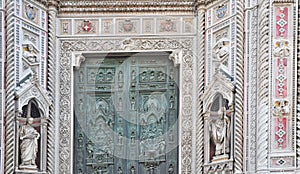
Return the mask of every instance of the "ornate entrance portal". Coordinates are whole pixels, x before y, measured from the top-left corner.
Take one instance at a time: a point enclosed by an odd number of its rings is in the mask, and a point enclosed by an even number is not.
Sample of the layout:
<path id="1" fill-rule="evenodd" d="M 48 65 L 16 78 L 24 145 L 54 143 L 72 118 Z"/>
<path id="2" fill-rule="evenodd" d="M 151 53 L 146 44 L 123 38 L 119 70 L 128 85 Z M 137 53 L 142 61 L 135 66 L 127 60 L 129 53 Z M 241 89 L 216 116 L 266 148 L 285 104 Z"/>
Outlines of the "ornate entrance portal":
<path id="1" fill-rule="evenodd" d="M 174 65 L 172 61 L 168 59 L 169 53 L 145 53 L 100 54 L 85 54 L 86 60 L 81 64 L 80 68 L 74 71 L 74 142 L 74 173 L 84 173 L 133 174 L 178 173 L 178 141 L 177 137 L 178 133 L 178 86 L 178 70 Z"/>

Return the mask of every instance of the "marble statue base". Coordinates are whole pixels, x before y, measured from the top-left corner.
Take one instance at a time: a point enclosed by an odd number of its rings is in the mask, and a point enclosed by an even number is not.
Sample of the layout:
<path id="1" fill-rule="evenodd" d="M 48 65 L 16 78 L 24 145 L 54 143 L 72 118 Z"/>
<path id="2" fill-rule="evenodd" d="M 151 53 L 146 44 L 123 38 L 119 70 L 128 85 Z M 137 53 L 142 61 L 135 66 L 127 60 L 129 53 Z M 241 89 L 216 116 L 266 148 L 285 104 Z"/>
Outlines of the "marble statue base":
<path id="1" fill-rule="evenodd" d="M 216 162 L 224 160 L 228 160 L 229 158 L 228 154 L 224 154 L 222 155 L 214 156 L 212 160 L 212 162 Z"/>

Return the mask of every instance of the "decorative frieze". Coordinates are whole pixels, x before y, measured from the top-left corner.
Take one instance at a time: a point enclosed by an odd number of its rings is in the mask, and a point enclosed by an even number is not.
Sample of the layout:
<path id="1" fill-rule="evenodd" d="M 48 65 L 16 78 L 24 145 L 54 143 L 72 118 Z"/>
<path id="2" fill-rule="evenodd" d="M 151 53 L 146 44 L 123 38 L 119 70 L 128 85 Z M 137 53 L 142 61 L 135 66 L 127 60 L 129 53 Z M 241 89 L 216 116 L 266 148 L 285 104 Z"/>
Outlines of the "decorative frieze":
<path id="1" fill-rule="evenodd" d="M 190 35 L 195 34 L 196 30 L 195 29 L 196 22 L 194 17 L 188 16 L 182 16 L 165 17 L 155 16 L 151 17 L 147 16 L 138 17 L 132 16 L 127 18 L 121 17 L 108 17 L 94 18 L 78 19 L 74 19 L 60 18 L 60 27 L 59 34 L 62 36 L 80 35 L 89 36 L 87 35 L 95 36 L 93 35 L 102 36 L 112 36 L 116 35 L 120 36 L 137 35 L 177 35 L 181 34 L 186 35 Z"/>

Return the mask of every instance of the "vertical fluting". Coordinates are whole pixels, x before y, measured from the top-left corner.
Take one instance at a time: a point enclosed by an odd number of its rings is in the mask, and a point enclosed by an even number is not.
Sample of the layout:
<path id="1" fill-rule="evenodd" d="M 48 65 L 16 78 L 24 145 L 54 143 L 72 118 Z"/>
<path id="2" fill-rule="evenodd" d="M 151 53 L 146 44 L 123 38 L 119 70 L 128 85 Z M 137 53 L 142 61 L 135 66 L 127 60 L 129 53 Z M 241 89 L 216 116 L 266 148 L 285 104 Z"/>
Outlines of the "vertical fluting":
<path id="1" fill-rule="evenodd" d="M 259 40 L 258 63 L 258 104 L 257 127 L 257 172 L 263 172 L 268 166 L 268 149 L 269 147 L 268 142 L 269 120 L 269 95 L 270 91 L 269 84 L 269 38 L 270 38 L 269 33 L 270 33 L 269 28 L 269 19 L 270 15 L 269 6 L 269 1 L 261 0 L 259 2 L 259 16 L 258 14 L 259 20 Z"/>
<path id="2" fill-rule="evenodd" d="M 55 92 L 56 94 L 55 87 L 56 81 L 55 76 L 56 76 L 55 72 L 56 52 L 56 17 L 57 13 L 56 6 L 57 5 L 55 1 L 51 1 L 49 5 L 48 20 L 48 76 L 47 87 L 50 97 L 53 102 L 49 109 L 49 115 L 48 128 L 47 135 L 48 133 L 47 146 L 47 169 L 49 174 L 55 173 L 54 169 L 55 165 L 55 133 L 54 135 L 55 129 Z"/>
<path id="3" fill-rule="evenodd" d="M 205 53 L 205 11 L 203 7 L 198 7 L 198 12 L 197 10 L 198 16 L 197 31 L 198 39 L 197 66 L 197 83 L 198 81 L 197 88 L 197 93 L 198 97 L 197 104 L 197 124 L 196 129 L 197 133 L 196 146 L 197 146 L 196 151 L 197 156 L 196 165 L 196 170 L 197 174 L 202 174 L 203 172 L 204 156 L 204 125 L 203 106 L 203 102 L 201 99 L 204 89 L 205 84 L 204 83 L 204 75 Z"/>
<path id="4" fill-rule="evenodd" d="M 235 145 L 234 149 L 235 165 L 235 173 L 242 173 L 243 171 L 243 127 L 244 105 L 244 1 L 237 1 L 236 5 L 237 5 L 236 28 L 236 41 L 237 45 L 236 50 L 236 84 L 235 107 L 235 115 L 236 113 L 235 120 L 235 134 L 234 141 Z"/>
<path id="5" fill-rule="evenodd" d="M 16 143 L 15 136 L 15 99 L 14 101 L 15 95 L 15 82 L 16 84 L 15 77 L 15 47 L 14 43 L 15 33 L 14 8 L 14 0 L 7 0 L 6 3 L 6 51 L 5 74 L 5 125 L 5 160 L 4 169 L 5 173 L 10 174 L 14 173 L 15 165 L 15 141 Z"/>

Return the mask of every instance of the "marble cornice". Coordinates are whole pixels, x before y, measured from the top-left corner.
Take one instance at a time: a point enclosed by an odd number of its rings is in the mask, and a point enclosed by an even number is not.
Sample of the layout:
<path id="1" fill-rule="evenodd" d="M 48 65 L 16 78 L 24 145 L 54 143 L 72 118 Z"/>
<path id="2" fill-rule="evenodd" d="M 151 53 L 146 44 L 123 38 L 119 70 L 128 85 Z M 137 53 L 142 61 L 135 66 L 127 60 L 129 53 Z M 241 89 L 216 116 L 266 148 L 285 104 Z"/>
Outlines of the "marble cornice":
<path id="1" fill-rule="evenodd" d="M 190 12 L 194 12 L 195 8 L 195 0 L 188 0 L 182 1 L 176 0 L 170 1 L 162 0 L 146 1 L 140 0 L 142 1 L 127 1 L 129 0 L 123 1 L 113 1 L 109 0 L 103 1 L 96 1 L 92 0 L 86 1 L 80 1 L 75 0 L 71 1 L 59 1 L 59 13 L 62 14 L 71 13 L 69 14 L 76 13 L 117 13 L 136 12 L 140 13 L 147 12 L 183 12 L 187 13 Z"/>

